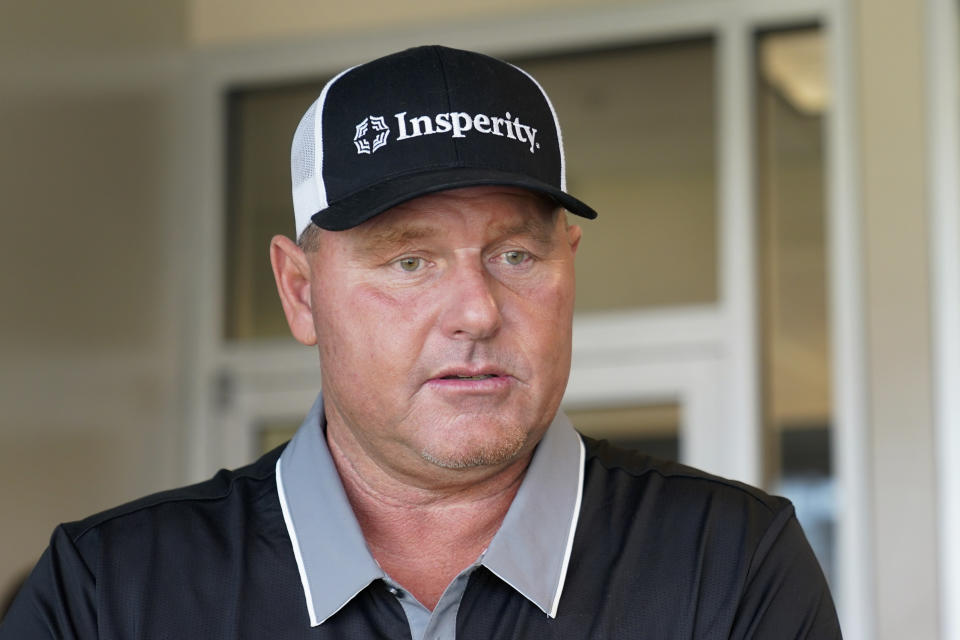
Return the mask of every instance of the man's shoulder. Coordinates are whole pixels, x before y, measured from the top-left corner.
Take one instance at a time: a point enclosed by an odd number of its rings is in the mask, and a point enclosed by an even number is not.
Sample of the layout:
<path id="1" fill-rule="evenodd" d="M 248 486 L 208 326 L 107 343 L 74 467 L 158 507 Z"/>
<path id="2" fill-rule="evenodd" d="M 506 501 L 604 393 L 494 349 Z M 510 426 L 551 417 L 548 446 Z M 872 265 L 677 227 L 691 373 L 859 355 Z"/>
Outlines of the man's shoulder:
<path id="1" fill-rule="evenodd" d="M 590 637 L 629 637 L 639 628 L 646 629 L 651 637 L 795 637 L 840 638 L 839 627 L 823 574 L 801 530 L 789 501 L 745 484 L 584 437 L 586 452 L 582 506 L 561 608 L 569 617 L 599 622 L 607 627 Z"/>
<path id="2" fill-rule="evenodd" d="M 161 524 L 172 527 L 181 526 L 184 522 L 199 516 L 229 509 L 233 510 L 249 508 L 265 501 L 270 502 L 276 495 L 275 469 L 277 460 L 283 449 L 281 445 L 248 465 L 231 470 L 222 469 L 209 479 L 195 484 L 154 493 L 95 514 L 83 519 L 61 525 L 63 532 L 75 543 L 91 532 L 111 527 L 135 527 L 137 522 L 148 522 L 154 525 Z"/>
<path id="3" fill-rule="evenodd" d="M 614 492 L 620 499 L 653 501 L 663 508 L 686 510 L 697 510 L 708 506 L 713 509 L 745 511 L 760 517 L 774 518 L 785 511 L 792 512 L 792 505 L 787 499 L 769 494 L 758 488 L 733 480 L 714 475 L 698 469 L 672 461 L 656 458 L 635 450 L 622 448 L 603 440 L 595 440 L 584 436 L 587 471 L 586 484 L 605 493 Z"/>
<path id="4" fill-rule="evenodd" d="M 220 472 L 205 482 L 155 494 L 55 528 L 48 547 L 15 602 L 0 633 L 3 638 L 76 637 L 146 638 L 239 637 L 252 627 L 254 636 L 269 636 L 268 630 L 287 628 L 275 637 L 303 637 L 299 629 L 309 629 L 295 556 L 290 543 L 277 490 L 275 466 L 281 451 L 276 449 L 246 467 Z"/>

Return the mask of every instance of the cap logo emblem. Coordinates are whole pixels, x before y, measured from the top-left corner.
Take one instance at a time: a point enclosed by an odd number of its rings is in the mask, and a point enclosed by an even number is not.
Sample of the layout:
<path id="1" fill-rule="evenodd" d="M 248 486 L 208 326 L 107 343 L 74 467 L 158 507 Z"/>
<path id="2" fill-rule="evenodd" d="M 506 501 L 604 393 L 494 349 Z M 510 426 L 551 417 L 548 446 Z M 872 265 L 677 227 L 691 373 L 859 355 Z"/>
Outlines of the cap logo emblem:
<path id="1" fill-rule="evenodd" d="M 383 117 L 370 115 L 356 125 L 354 141 L 358 154 L 371 154 L 387 144 L 390 132 L 390 129 Z"/>

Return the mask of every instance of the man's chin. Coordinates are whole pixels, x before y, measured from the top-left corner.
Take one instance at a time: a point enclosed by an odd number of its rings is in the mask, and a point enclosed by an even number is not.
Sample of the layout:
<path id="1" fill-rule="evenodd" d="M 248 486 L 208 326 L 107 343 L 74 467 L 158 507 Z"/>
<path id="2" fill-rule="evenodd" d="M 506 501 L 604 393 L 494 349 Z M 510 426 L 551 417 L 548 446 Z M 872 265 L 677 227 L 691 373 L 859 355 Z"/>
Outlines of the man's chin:
<path id="1" fill-rule="evenodd" d="M 463 470 L 490 467 L 500 467 L 517 459 L 525 450 L 530 435 L 526 430 L 516 429 L 508 433 L 498 434 L 500 437 L 484 439 L 471 438 L 461 442 L 454 439 L 426 447 L 420 452 L 423 459 L 437 467 L 453 470 Z"/>

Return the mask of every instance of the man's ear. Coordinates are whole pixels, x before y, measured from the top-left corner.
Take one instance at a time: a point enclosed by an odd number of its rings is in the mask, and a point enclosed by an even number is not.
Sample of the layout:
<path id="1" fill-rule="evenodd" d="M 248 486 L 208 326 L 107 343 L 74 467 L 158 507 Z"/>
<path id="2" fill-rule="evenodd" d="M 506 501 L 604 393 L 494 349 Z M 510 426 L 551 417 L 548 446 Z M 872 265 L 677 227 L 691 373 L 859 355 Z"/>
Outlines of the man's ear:
<path id="1" fill-rule="evenodd" d="M 313 318 L 310 285 L 310 267 L 305 252 L 290 239 L 284 236 L 279 235 L 272 238 L 270 245 L 270 258 L 280 299 L 292 334 L 300 342 L 309 347 L 318 344 Z"/>
<path id="2" fill-rule="evenodd" d="M 582 237 L 582 229 L 576 225 L 570 225 L 567 229 L 567 239 L 572 255 L 575 255 Z"/>

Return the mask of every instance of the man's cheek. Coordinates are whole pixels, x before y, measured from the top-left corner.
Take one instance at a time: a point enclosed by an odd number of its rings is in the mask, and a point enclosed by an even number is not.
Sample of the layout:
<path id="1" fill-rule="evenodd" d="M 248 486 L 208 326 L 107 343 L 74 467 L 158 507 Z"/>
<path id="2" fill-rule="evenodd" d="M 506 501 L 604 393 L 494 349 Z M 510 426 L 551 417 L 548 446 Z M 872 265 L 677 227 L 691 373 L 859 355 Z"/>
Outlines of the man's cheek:
<path id="1" fill-rule="evenodd" d="M 558 312 L 565 311 L 572 308 L 574 295 L 573 288 L 565 277 L 560 275 L 553 275 L 543 278 L 527 291 L 524 297 L 536 303 L 532 306 L 546 315 L 555 317 Z"/>

